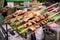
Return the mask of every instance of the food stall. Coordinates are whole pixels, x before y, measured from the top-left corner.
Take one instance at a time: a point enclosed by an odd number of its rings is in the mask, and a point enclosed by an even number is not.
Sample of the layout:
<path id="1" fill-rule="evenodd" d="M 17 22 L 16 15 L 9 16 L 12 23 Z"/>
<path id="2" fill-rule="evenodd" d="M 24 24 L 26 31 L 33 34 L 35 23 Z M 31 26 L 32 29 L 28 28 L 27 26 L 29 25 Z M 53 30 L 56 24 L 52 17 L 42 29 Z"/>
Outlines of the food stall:
<path id="1" fill-rule="evenodd" d="M 3 29 L 5 29 L 6 32 L 7 32 L 7 39 L 8 37 L 11 39 L 15 39 L 16 38 L 17 39 L 18 38 L 18 40 L 19 40 L 20 38 L 22 38 L 22 40 L 31 40 L 31 34 L 34 34 L 35 33 L 36 34 L 36 32 L 35 32 L 38 28 L 45 26 L 45 25 L 50 25 L 52 23 L 56 22 L 58 19 L 60 19 L 60 14 L 59 14 L 59 7 L 57 6 L 58 5 L 58 3 L 56 3 L 52 5 L 47 7 L 41 5 L 39 7 L 35 8 L 32 7 L 31 8 L 25 8 L 21 10 L 15 10 L 16 11 L 6 16 L 4 20 L 4 22 L 3 25 L 2 25 Z M 11 2 L 12 0 L 9 0 L 9 1 L 7 0 L 8 2 L 10 1 Z M 13 36 L 10 38 L 9 35 Z M 14 37 L 16 37 L 14 38 Z M 17 0 L 18 1 L 18 0 Z M 40 32 L 40 31 L 39 31 Z M 16 35 L 15 35 L 16 34 Z M 15 35 L 15 36 L 14 36 Z M 8 40 L 8 39 L 7 40 Z"/>

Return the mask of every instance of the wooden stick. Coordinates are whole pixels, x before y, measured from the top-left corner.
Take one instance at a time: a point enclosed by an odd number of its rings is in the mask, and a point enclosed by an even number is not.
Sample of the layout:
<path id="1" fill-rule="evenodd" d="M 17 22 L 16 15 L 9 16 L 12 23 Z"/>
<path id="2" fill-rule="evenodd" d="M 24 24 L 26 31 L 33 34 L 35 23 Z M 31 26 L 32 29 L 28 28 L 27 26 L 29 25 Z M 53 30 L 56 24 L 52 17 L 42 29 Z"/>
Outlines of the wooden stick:
<path id="1" fill-rule="evenodd" d="M 59 3 L 56 3 L 52 5 L 39 11 L 38 12 L 40 13 L 51 7 L 52 7 L 58 4 Z"/>
<path id="2" fill-rule="evenodd" d="M 53 10 L 49 12 L 51 12 L 56 11 L 54 10 L 59 9 L 59 7 L 58 7 Z"/>
<path id="3" fill-rule="evenodd" d="M 29 29 L 31 29 L 33 31 L 36 29 L 33 25 L 25 29 L 18 33 L 20 33 L 21 34 L 25 32 Z"/>
<path id="4" fill-rule="evenodd" d="M 18 33 L 20 33 L 21 34 L 27 31 L 29 28 L 27 28 L 25 29 Z"/>

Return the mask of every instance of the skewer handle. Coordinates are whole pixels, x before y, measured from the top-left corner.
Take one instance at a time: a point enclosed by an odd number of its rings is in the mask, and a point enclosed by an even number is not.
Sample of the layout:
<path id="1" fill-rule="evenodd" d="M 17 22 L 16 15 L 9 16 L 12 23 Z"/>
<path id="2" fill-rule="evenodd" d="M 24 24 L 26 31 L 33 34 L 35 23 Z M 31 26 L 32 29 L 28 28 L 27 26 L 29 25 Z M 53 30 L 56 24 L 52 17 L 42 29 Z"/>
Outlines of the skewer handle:
<path id="1" fill-rule="evenodd" d="M 20 33 L 21 34 L 27 31 L 29 28 L 27 28 L 25 29 L 18 33 Z"/>
<path id="2" fill-rule="evenodd" d="M 58 4 L 59 3 L 56 3 L 46 8 L 44 8 L 38 12 L 40 13 L 51 7 L 52 7 Z"/>

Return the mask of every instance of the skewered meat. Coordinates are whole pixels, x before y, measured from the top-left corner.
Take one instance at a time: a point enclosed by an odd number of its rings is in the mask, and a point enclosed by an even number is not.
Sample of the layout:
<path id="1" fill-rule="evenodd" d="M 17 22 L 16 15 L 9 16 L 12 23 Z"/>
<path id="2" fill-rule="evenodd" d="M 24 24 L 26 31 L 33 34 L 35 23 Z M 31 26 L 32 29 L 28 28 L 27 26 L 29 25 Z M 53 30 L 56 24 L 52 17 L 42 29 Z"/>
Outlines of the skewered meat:
<path id="1" fill-rule="evenodd" d="M 31 31 L 35 31 L 37 27 L 38 28 L 42 25 L 40 24 L 44 24 L 48 22 L 50 20 L 44 19 L 46 20 L 43 20 L 40 22 L 31 26 L 20 32 L 21 33 L 22 33 L 28 30 L 29 28 Z"/>
<path id="2" fill-rule="evenodd" d="M 4 20 L 4 23 L 11 23 L 9 21 L 11 20 Z"/>
<path id="3" fill-rule="evenodd" d="M 16 11 L 13 15 L 16 15 L 14 16 L 23 14 L 28 11 L 26 10 L 28 9 L 23 9 L 25 10 L 20 10 Z"/>
<path id="4" fill-rule="evenodd" d="M 27 10 L 23 9 L 25 10 L 21 10 L 17 11 L 11 15 L 7 16 L 6 19 L 7 20 L 11 19 L 16 18 L 19 20 L 21 19 L 22 20 L 23 19 L 23 21 L 26 21 L 31 18 L 37 15 L 41 15 L 40 14 L 36 14 L 38 13 L 33 11 L 27 12 Z M 25 14 L 20 16 L 20 14 L 23 14 L 23 13 Z M 20 11 L 22 13 L 17 13 Z M 28 13 L 25 13 L 26 12 Z M 15 15 L 14 16 L 14 14 L 15 14 Z M 18 18 L 18 16 L 19 16 L 19 17 Z M 23 17 L 23 16 L 24 16 L 25 17 Z"/>
<path id="5" fill-rule="evenodd" d="M 36 11 L 28 11 L 27 13 L 27 10 L 20 10 L 20 12 L 18 11 L 13 14 L 13 18 L 12 16 L 10 20 L 9 20 L 11 24 L 15 24 L 16 25 L 20 23 L 21 22 L 22 24 L 22 26 L 18 26 L 17 29 L 19 29 L 23 27 L 27 27 L 23 30 L 19 32 L 21 33 L 25 32 L 29 29 L 33 31 L 34 31 L 41 26 L 42 26 L 48 23 L 48 21 L 52 20 L 50 19 L 48 14 L 45 14 L 41 15 L 38 11 L 34 12 Z M 14 18 L 14 20 L 12 19 Z M 14 17 L 14 16 L 15 16 L 16 17 Z M 10 17 L 9 16 L 9 18 L 10 18 Z M 22 20 L 22 23 L 21 21 Z M 23 23 L 24 22 L 26 23 Z"/>
<path id="6" fill-rule="evenodd" d="M 38 23 L 34 24 L 35 29 L 36 28 L 39 28 L 41 25 L 38 24 L 40 23 Z"/>
<path id="7" fill-rule="evenodd" d="M 40 16 L 36 16 L 35 18 L 32 19 L 33 19 L 28 21 L 27 25 L 31 26 L 30 25 L 32 25 L 37 23 L 43 19 L 44 20 L 46 18 L 43 17 L 41 18 L 41 15 Z M 48 18 L 48 16 L 47 17 Z M 46 14 L 47 15 L 47 14 Z M 41 19 L 40 18 L 41 18 Z"/>
<path id="8" fill-rule="evenodd" d="M 11 15 L 10 15 L 5 18 L 5 19 L 9 19 L 13 16 Z"/>
<path id="9" fill-rule="evenodd" d="M 39 16 L 37 16 L 33 19 L 28 21 L 27 25 L 30 25 L 28 26 L 35 24 L 36 24 L 37 21 L 41 21 L 40 20 Z"/>
<path id="10" fill-rule="evenodd" d="M 43 15 L 46 19 L 49 15 L 47 14 L 43 14 Z"/>
<path id="11" fill-rule="evenodd" d="M 37 16 L 33 19 L 31 20 L 36 21 L 42 20 L 40 18 L 41 14 L 40 16 Z"/>
<path id="12" fill-rule="evenodd" d="M 29 19 L 36 16 L 41 15 L 36 13 L 37 12 L 31 11 L 30 12 L 26 12 L 28 13 L 24 15 L 23 21 L 27 21 Z"/>
<path id="13" fill-rule="evenodd" d="M 23 17 L 23 15 L 19 16 L 16 17 L 17 20 L 21 20 Z"/>
<path id="14" fill-rule="evenodd" d="M 10 21 L 11 23 L 16 21 L 16 18 L 12 18 L 14 19 L 10 19 Z"/>
<path id="15" fill-rule="evenodd" d="M 28 13 L 24 15 L 23 21 L 26 21 L 31 18 L 35 16 L 36 15 L 32 15 L 34 14 L 30 12 L 26 12 Z"/>
<path id="16" fill-rule="evenodd" d="M 45 18 L 44 17 L 40 19 L 40 18 L 41 14 L 40 16 L 36 16 L 36 17 L 30 20 L 27 20 L 29 21 L 25 23 L 26 28 L 27 27 L 35 24 L 36 25 L 37 24 L 41 25 L 39 24 L 41 20 L 42 22 L 41 24 L 45 23 L 43 24 L 47 23 L 45 21 L 44 23 L 41 19 L 45 20 Z M 17 27 L 20 28 L 22 27 Z M 48 17 L 47 16 L 47 18 L 48 18 Z"/>
<path id="17" fill-rule="evenodd" d="M 6 20 L 12 19 L 13 18 L 17 18 L 15 17 L 19 18 L 16 16 L 20 16 L 18 15 L 22 13 L 18 13 L 21 12 L 23 13 L 28 11 L 24 9 L 25 10 L 19 10 L 12 14 L 7 16 L 5 19 Z M 22 15 L 19 19 L 23 17 Z"/>
<path id="18" fill-rule="evenodd" d="M 33 26 L 29 27 L 30 30 L 35 31 L 37 29 Z"/>

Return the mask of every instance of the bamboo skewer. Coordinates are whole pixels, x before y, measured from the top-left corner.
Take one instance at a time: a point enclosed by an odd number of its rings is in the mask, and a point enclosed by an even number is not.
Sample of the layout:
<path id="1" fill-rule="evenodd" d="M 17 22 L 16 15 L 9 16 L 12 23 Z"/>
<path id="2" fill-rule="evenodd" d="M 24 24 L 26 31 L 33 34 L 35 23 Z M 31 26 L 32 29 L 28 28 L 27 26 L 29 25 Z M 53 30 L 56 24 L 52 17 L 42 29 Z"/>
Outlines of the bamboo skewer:
<path id="1" fill-rule="evenodd" d="M 29 29 L 31 29 L 35 30 L 36 29 L 33 25 L 25 29 L 18 33 L 20 33 L 21 34 L 25 32 Z"/>
<path id="2" fill-rule="evenodd" d="M 58 4 L 59 3 L 56 3 L 52 5 L 39 11 L 38 12 L 40 13 L 46 10 L 47 9 L 52 7 Z"/>

